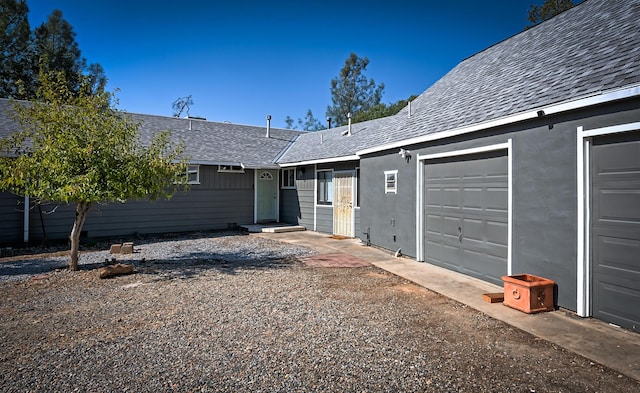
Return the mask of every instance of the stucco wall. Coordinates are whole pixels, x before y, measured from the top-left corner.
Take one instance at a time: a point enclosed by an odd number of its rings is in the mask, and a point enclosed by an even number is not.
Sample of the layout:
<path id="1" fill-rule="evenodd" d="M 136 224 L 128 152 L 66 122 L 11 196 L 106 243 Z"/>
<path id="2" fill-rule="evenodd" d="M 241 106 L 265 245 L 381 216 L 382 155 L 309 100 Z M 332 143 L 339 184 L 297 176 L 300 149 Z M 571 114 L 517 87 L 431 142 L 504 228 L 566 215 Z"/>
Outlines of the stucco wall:
<path id="1" fill-rule="evenodd" d="M 502 143 L 512 140 L 513 180 L 512 262 L 513 274 L 530 273 L 553 279 L 558 285 L 557 304 L 572 310 L 576 309 L 577 263 L 577 145 L 576 138 L 578 125 L 590 129 L 639 121 L 640 117 L 640 99 L 553 116 L 548 116 L 532 121 L 422 144 L 404 147 L 412 151 L 414 159 L 408 164 L 399 156 L 397 149 L 361 157 L 361 186 L 365 191 L 361 193 L 361 228 L 370 228 L 372 244 L 392 250 L 400 248 L 405 255 L 416 256 L 416 177 L 418 162 L 415 158 L 419 154 L 434 154 Z M 384 172 L 388 170 L 398 170 L 398 194 L 384 193 Z"/>

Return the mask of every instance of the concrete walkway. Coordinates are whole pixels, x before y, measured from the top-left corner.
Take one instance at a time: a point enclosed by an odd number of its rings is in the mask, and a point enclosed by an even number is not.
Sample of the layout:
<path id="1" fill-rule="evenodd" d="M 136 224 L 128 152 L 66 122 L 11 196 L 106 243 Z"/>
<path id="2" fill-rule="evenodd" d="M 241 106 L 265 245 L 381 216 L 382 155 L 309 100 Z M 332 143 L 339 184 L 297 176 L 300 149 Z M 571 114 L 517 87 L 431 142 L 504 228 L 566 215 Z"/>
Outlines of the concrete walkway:
<path id="1" fill-rule="evenodd" d="M 406 257 L 396 258 L 392 253 L 362 244 L 359 239 L 334 239 L 325 234 L 309 231 L 302 232 L 268 233 L 253 234 L 276 240 L 305 246 L 316 250 L 322 254 L 345 253 L 368 262 L 378 267 L 471 307 L 488 315 L 610 368 L 620 373 L 640 381 L 640 334 L 612 326 L 599 320 L 578 317 L 570 312 L 562 310 L 530 315 L 505 306 L 500 303 L 488 303 L 481 298 L 483 293 L 503 292 L 502 287 L 426 263 L 420 263 Z"/>

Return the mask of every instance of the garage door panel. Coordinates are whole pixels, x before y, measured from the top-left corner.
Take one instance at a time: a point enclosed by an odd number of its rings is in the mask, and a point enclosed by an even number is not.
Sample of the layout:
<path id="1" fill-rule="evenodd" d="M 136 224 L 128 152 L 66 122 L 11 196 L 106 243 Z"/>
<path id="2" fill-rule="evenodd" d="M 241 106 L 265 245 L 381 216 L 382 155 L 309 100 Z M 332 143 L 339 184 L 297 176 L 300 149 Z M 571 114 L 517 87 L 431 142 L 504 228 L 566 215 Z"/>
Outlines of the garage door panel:
<path id="1" fill-rule="evenodd" d="M 461 202 L 461 198 L 460 194 L 459 189 L 455 188 L 445 188 L 442 192 L 442 206 L 452 208 L 458 209 Z"/>
<path id="2" fill-rule="evenodd" d="M 640 319 L 640 314 L 637 307 L 628 307 L 629 304 L 640 304 L 640 292 L 636 291 L 629 291 L 629 289 L 610 282 L 603 281 L 599 281 L 594 294 L 601 300 L 597 308 L 594 312 L 595 317 L 638 331 L 640 327 L 638 323 Z"/>
<path id="3" fill-rule="evenodd" d="M 505 242 L 508 236 L 508 226 L 507 222 L 500 222 L 488 221 L 485 229 L 485 233 L 487 242 L 494 244 L 499 245 L 505 248 L 508 246 Z"/>
<path id="4" fill-rule="evenodd" d="M 594 220 L 617 221 L 622 224 L 629 225 L 636 225 L 640 226 L 640 186 L 636 189 L 628 189 L 624 190 L 620 189 L 615 190 L 609 189 L 598 189 L 598 200 L 595 202 L 599 204 L 598 216 Z"/>
<path id="5" fill-rule="evenodd" d="M 598 269 L 600 274 L 607 274 L 606 270 L 612 269 L 608 274 L 616 274 L 620 276 L 620 281 L 629 281 L 640 291 L 640 270 L 637 263 L 640 253 L 640 240 L 606 236 L 599 234 L 596 237 L 597 242 L 594 246 L 595 261 L 597 261 L 596 269 Z"/>
<path id="6" fill-rule="evenodd" d="M 499 277 L 505 274 L 504 269 L 504 264 L 502 259 L 471 250 L 464 249 L 463 252 L 463 258 L 465 262 L 463 272 L 470 275 L 480 278 L 484 280 L 498 285 L 502 285 L 502 281 Z"/>
<path id="7" fill-rule="evenodd" d="M 640 330 L 640 132 L 625 133 L 594 138 L 591 155 L 591 229 L 592 310 L 593 315 L 604 320 L 635 330 Z"/>
<path id="8" fill-rule="evenodd" d="M 507 158 L 503 151 L 484 154 L 431 161 L 425 162 L 425 247 L 424 254 L 427 261 L 501 285 L 501 276 L 507 274 L 507 223 L 508 195 Z M 442 216 L 441 221 L 435 216 Z"/>

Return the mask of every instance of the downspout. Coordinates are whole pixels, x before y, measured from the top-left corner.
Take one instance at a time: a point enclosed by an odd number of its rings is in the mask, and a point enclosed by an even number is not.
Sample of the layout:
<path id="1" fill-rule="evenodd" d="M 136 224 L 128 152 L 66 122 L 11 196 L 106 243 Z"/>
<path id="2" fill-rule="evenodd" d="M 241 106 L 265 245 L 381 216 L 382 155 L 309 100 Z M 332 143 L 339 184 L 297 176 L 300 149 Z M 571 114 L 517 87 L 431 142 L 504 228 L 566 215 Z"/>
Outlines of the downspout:
<path id="1" fill-rule="evenodd" d="M 28 244 L 29 240 L 29 196 L 25 194 L 24 199 L 24 213 L 23 217 L 24 222 L 23 227 L 23 240 L 25 244 Z"/>

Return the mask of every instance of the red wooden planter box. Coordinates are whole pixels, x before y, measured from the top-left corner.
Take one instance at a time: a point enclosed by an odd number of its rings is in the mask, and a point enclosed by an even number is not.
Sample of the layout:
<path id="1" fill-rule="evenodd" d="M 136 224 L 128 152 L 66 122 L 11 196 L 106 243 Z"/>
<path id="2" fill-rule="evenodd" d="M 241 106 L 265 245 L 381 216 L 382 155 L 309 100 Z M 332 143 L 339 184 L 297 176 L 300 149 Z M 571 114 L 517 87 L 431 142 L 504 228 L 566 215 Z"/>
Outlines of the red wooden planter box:
<path id="1" fill-rule="evenodd" d="M 504 287 L 504 304 L 508 306 L 530 314 L 534 313 L 554 310 L 554 289 L 555 281 L 529 274 L 520 274 L 522 275 L 502 276 Z"/>

